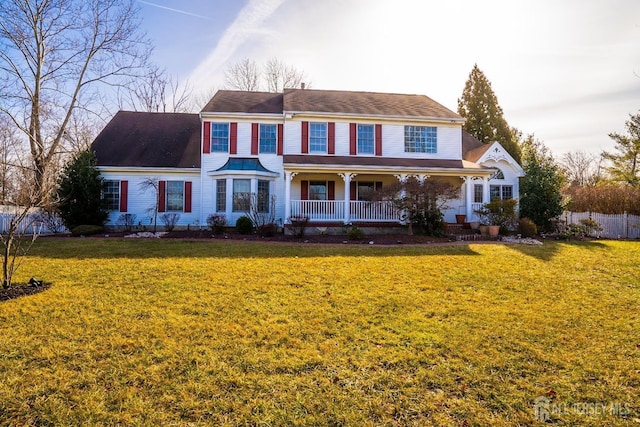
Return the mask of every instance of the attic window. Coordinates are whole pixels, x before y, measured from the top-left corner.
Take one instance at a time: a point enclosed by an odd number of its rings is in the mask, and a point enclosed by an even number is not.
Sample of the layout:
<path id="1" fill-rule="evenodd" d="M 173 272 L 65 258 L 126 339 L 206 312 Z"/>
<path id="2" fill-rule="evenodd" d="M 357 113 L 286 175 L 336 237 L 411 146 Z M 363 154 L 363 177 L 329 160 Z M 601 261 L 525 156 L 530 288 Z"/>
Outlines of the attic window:
<path id="1" fill-rule="evenodd" d="M 502 180 L 505 179 L 504 175 L 502 171 L 503 170 L 497 169 L 499 170 L 495 172 L 491 175 L 490 179 L 498 179 Z"/>

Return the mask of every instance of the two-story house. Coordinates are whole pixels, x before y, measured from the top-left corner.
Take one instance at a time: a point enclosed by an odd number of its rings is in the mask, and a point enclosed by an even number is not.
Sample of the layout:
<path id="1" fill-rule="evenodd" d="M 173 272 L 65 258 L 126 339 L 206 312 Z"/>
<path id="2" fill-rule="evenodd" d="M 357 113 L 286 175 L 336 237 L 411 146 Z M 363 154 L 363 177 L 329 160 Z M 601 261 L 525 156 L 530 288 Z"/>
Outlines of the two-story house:
<path id="1" fill-rule="evenodd" d="M 275 219 L 280 224 L 286 224 L 289 218 L 302 215 L 309 217 L 312 224 L 328 226 L 346 223 L 387 224 L 400 223 L 399 214 L 389 202 L 371 200 L 371 194 L 376 189 L 407 178 L 446 180 L 461 188 L 460 199 L 450 204 L 444 219 L 453 222 L 455 214 L 466 214 L 468 220 L 475 220 L 474 210 L 492 198 L 518 198 L 518 179 L 525 173 L 499 143 L 483 144 L 462 130 L 464 119 L 426 96 L 418 95 L 298 89 L 288 89 L 281 93 L 218 91 L 199 114 L 118 112 L 93 143 L 100 170 L 107 183 L 105 195 L 111 211 L 109 225 L 115 225 L 123 213 L 135 214 L 138 222 L 149 224 L 157 200 L 159 214 L 170 212 L 180 214 L 178 226 L 205 225 L 208 214 L 223 213 L 231 226 L 243 213 L 237 196 L 250 193 L 260 194 L 263 201 L 275 196 Z M 157 192 L 142 189 L 142 182 L 150 179 L 157 182 Z M 265 202 L 262 210 L 273 208 Z"/>

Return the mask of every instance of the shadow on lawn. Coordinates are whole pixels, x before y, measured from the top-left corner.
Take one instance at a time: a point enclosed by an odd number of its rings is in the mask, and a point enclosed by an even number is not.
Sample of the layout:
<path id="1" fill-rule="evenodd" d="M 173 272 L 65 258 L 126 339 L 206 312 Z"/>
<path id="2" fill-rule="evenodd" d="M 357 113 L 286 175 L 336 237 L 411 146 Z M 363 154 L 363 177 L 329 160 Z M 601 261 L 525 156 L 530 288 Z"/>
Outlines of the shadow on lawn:
<path id="1" fill-rule="evenodd" d="M 37 246 L 32 249 L 30 256 L 40 256 L 61 259 L 84 259 L 125 258 L 129 259 L 168 258 L 294 258 L 329 257 L 412 256 L 429 256 L 433 255 L 472 256 L 481 255 L 463 243 L 412 245 L 327 244 L 283 243 L 279 242 L 275 243 L 250 241 L 203 241 L 171 240 L 167 239 L 153 240 L 93 239 L 43 239 L 38 241 Z"/>
<path id="2" fill-rule="evenodd" d="M 608 248 L 605 244 L 595 241 L 553 241 L 545 240 L 543 245 L 508 244 L 507 247 L 523 254 L 533 257 L 542 261 L 551 261 L 555 255 L 557 255 L 565 245 L 578 245 L 591 250 L 607 250 Z"/>

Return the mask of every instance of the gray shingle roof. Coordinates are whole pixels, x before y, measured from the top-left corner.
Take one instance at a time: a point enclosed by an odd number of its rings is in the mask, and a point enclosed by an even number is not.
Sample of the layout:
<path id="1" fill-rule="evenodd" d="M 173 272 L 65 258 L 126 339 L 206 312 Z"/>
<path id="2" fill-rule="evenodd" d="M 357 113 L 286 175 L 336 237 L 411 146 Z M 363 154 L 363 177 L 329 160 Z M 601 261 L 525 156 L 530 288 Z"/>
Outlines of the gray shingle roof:
<path id="1" fill-rule="evenodd" d="M 200 135 L 201 123 L 198 114 L 172 113 L 158 113 L 119 111 L 96 138 L 92 144 L 92 148 L 96 154 L 98 166 L 135 167 L 155 167 L 200 168 Z"/>
<path id="2" fill-rule="evenodd" d="M 307 112 L 341 114 L 368 116 L 380 116 L 430 118 L 460 120 L 459 115 L 424 95 L 414 95 L 368 92 L 337 91 L 304 89 L 285 89 L 283 94 L 221 90 L 216 93 L 201 112 L 269 113 L 274 114 L 286 112 Z"/>

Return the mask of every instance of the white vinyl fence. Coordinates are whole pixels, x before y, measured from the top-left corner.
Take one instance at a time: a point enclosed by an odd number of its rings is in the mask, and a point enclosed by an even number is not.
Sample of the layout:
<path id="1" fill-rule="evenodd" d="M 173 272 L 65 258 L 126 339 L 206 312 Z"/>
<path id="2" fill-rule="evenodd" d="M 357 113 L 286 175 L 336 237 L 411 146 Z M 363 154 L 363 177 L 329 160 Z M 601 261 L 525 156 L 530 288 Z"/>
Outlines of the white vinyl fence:
<path id="1" fill-rule="evenodd" d="M 606 214 L 587 212 L 565 212 L 561 218 L 568 224 L 579 224 L 581 219 L 590 218 L 598 223 L 604 230 L 597 232 L 598 236 L 606 238 L 621 239 L 636 239 L 640 238 L 640 216 L 625 214 Z"/>
<path id="2" fill-rule="evenodd" d="M 50 216 L 53 214 L 46 215 L 38 211 L 31 212 L 19 223 L 18 232 L 21 234 L 48 234 L 65 232 L 67 231 L 58 217 Z M 7 212 L 0 212 L 0 235 L 8 232 L 12 220 L 16 215 L 15 213 Z"/>

